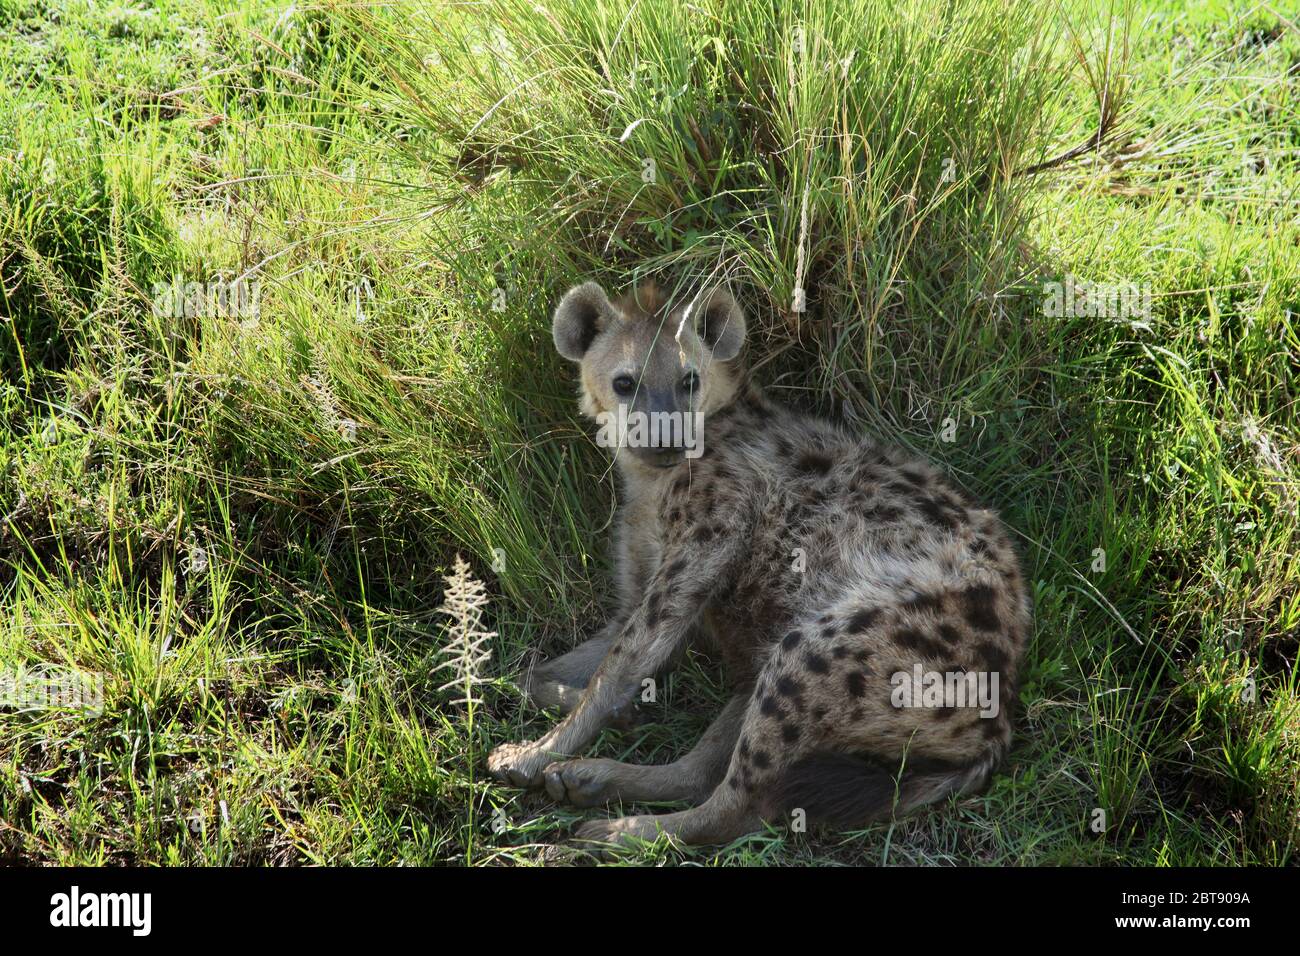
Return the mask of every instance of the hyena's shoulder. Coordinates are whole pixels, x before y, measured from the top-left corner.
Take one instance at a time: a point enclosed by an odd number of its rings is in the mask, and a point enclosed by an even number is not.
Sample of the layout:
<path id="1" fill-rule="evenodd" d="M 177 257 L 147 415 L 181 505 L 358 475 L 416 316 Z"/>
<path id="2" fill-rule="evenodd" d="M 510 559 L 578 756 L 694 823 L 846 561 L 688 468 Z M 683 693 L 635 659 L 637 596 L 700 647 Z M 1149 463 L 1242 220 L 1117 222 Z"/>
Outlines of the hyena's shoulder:
<path id="1" fill-rule="evenodd" d="M 716 476 L 743 486 L 743 494 L 752 494 L 756 485 L 785 494 L 800 494 L 800 487 L 826 491 L 868 490 L 886 497 L 911 491 L 915 486 L 940 478 L 934 467 L 924 461 L 847 425 L 784 406 L 769 399 L 765 393 L 751 388 L 706 430 L 706 452 L 696 468 L 697 477 L 711 479 Z M 684 480 L 671 490 L 681 492 L 692 485 Z"/>
<path id="2" fill-rule="evenodd" d="M 726 533 L 725 519 L 737 520 L 750 513 L 771 512 L 774 498 L 783 517 L 811 529 L 833 518 L 835 527 L 827 531 L 840 537 L 867 528 L 889 531 L 916 550 L 926 551 L 957 539 L 971 556 L 997 570 L 1014 588 L 1021 585 L 1018 554 L 998 516 L 951 481 L 941 468 L 924 458 L 844 424 L 807 414 L 771 401 L 764 392 L 750 388 L 707 432 L 704 456 L 665 487 L 660 512 L 670 526 L 702 517 L 714 526 L 703 534 Z"/>

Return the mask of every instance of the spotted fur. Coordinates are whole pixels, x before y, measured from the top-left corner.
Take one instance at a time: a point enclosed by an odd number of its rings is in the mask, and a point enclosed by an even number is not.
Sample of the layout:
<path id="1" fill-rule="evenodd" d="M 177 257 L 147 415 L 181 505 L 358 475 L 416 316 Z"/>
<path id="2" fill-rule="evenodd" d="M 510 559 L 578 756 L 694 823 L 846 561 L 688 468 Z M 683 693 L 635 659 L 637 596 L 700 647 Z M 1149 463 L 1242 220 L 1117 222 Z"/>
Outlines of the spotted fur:
<path id="1" fill-rule="evenodd" d="M 620 607 L 600 636 L 531 672 L 525 686 L 536 701 L 570 711 L 557 727 L 537 742 L 499 747 L 488 763 L 497 777 L 525 786 L 544 784 L 552 796 L 586 806 L 613 801 L 685 800 L 696 806 L 678 813 L 617 818 L 585 824 L 578 836 L 591 840 L 652 836 L 661 829 L 691 843 L 722 842 L 803 809 L 812 820 L 855 826 L 981 786 L 1008 750 L 1019 663 L 1029 634 L 1032 610 L 1017 556 L 997 516 L 948 483 L 932 465 L 833 423 L 798 413 L 770 399 L 745 373 L 734 332 L 744 335 L 744 317 L 730 296 L 720 292 L 673 305 L 653 287 L 612 303 L 592 282 L 570 291 L 556 311 L 556 347 L 580 366 L 581 410 L 593 417 L 628 400 L 612 391 L 609 377 L 632 363 L 661 408 L 700 410 L 706 415 L 704 453 L 696 459 L 615 450 L 622 482 L 616 549 Z M 643 767 L 606 760 L 566 759 L 588 745 L 604 724 L 629 719 L 644 678 L 656 675 L 691 640 L 703 640 L 719 654 L 738 692 L 697 746 L 674 764 Z M 998 675 L 997 716 L 982 716 L 974 706 L 899 707 L 893 693 L 897 674 L 911 674 L 918 663 L 925 672 Z M 698 386 L 685 399 L 671 390 L 685 368 L 698 375 Z"/>

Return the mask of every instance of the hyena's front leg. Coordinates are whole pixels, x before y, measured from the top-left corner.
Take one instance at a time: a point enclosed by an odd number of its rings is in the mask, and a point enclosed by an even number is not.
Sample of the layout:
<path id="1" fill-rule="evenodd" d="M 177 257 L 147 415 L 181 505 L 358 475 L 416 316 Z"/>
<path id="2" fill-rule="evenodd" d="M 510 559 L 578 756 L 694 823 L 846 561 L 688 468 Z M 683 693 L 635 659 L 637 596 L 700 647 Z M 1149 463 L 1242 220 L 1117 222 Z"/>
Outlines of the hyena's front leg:
<path id="1" fill-rule="evenodd" d="M 711 793 L 726 773 L 740 731 L 748 700 L 747 696 L 736 696 L 730 701 L 693 748 L 684 756 L 668 765 L 637 765 L 600 758 L 575 759 L 551 764 L 544 772 L 546 788 L 551 797 L 584 808 L 611 802 L 633 803 L 667 801 L 701 802 Z"/>
<path id="2" fill-rule="evenodd" d="M 522 690 L 537 707 L 552 708 L 568 713 L 577 705 L 586 687 L 618 635 L 622 622 L 616 619 L 605 626 L 600 633 L 561 656 L 536 664 L 527 670 L 522 683 Z"/>
<path id="3" fill-rule="evenodd" d="M 566 715 L 576 707 L 592 677 L 617 637 L 622 627 L 622 618 L 612 621 L 597 635 L 565 654 L 530 667 L 523 677 L 521 689 L 534 705 L 543 709 L 555 709 Z M 614 714 L 611 726 L 623 728 L 632 728 L 645 722 L 646 716 L 635 699 Z M 687 644 L 701 643 L 702 639 L 698 631 L 693 630 Z"/>
<path id="4" fill-rule="evenodd" d="M 643 565 L 644 556 L 633 552 L 629 547 L 629 540 L 621 515 L 616 540 L 619 602 L 617 612 L 595 636 L 563 655 L 530 667 L 524 678 L 522 690 L 539 707 L 556 709 L 568 714 L 576 707 L 591 679 L 619 634 L 629 614 L 641 600 L 645 583 L 652 575 L 655 567 Z"/>
<path id="5" fill-rule="evenodd" d="M 584 749 L 640 692 L 643 681 L 659 672 L 686 640 L 698 615 L 739 550 L 739 539 L 718 539 L 711 548 L 696 547 L 688 558 L 686 547 L 666 549 L 663 561 L 651 581 L 640 604 L 633 610 L 592 678 L 576 708 L 556 728 L 535 742 L 500 745 L 489 758 L 488 770 L 499 779 L 521 787 L 541 784 L 543 771 L 550 763 Z"/>

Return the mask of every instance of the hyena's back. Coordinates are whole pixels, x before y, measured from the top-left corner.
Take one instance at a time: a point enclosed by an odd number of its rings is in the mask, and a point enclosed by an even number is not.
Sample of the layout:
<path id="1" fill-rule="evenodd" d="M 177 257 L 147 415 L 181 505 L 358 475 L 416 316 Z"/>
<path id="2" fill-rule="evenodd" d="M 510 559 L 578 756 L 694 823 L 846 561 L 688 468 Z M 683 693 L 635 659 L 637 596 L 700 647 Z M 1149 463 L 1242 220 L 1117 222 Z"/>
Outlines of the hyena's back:
<path id="1" fill-rule="evenodd" d="M 1018 664 L 1029 629 L 1029 608 L 1017 559 L 998 518 L 949 487 L 928 465 L 769 404 L 756 393 L 744 398 L 717 427 L 720 449 L 705 456 L 683 486 L 681 478 L 663 497 L 667 524 L 704 537 L 729 531 L 725 519 L 749 524 L 749 544 L 730 581 L 709 604 L 710 629 L 734 677 L 755 689 L 728 784 L 753 795 L 767 816 L 801 806 L 813 818 L 850 826 L 982 784 L 1008 747 Z M 913 676 L 918 666 L 924 674 L 952 675 L 972 692 L 981 676 L 995 707 L 898 705 L 896 674 Z M 720 508 L 718 498 L 730 494 L 740 507 Z"/>

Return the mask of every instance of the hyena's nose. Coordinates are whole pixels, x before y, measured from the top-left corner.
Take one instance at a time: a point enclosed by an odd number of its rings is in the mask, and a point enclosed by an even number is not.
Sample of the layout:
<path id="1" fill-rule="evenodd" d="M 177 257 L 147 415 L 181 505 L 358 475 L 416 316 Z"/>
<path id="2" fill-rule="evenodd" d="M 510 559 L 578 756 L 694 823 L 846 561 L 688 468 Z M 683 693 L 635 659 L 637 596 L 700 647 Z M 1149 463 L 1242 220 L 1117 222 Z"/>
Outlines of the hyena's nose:
<path id="1" fill-rule="evenodd" d="M 671 415 L 679 412 L 676 397 L 671 389 L 651 389 L 647 396 L 647 410 L 652 414 L 662 415 L 666 414 Z"/>

